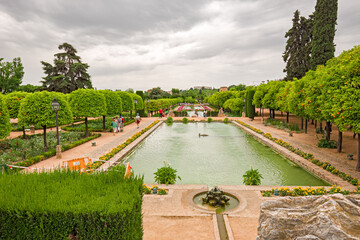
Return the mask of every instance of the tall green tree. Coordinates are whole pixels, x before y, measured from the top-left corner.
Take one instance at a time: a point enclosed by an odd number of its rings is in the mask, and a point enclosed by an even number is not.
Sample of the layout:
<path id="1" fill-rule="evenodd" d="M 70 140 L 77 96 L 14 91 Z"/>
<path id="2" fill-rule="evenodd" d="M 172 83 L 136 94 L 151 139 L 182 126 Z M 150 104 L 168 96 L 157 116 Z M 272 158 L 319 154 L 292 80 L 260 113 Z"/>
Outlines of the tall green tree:
<path id="1" fill-rule="evenodd" d="M 42 90 L 42 86 L 37 86 L 29 84 L 25 84 L 27 85 L 21 85 L 15 89 L 17 90 L 15 91 L 24 92 L 32 93 L 35 92 L 40 91 Z"/>
<path id="2" fill-rule="evenodd" d="M 16 91 L 6 95 L 5 99 L 8 110 L 9 110 L 10 118 L 18 118 L 18 116 L 20 108 L 20 104 L 22 100 L 23 99 L 28 95 L 31 93 Z M 25 127 L 24 125 L 22 126 L 23 130 L 23 135 L 25 138 Z"/>
<path id="3" fill-rule="evenodd" d="M 56 97 L 57 101 L 60 105 L 60 110 L 59 108 L 58 115 L 59 125 L 69 124 L 73 122 L 72 112 L 71 111 L 68 103 L 64 94 L 52 92 L 43 91 L 30 94 L 21 101 L 20 108 L 18 116 L 18 123 L 23 126 L 32 125 L 43 126 L 44 148 L 46 152 L 48 150 L 47 145 L 46 134 L 47 126 L 54 126 L 56 123 L 56 119 L 55 114 L 51 107 L 54 97 Z"/>
<path id="4" fill-rule="evenodd" d="M 81 62 L 81 58 L 76 55 L 77 51 L 73 46 L 67 43 L 64 43 L 58 46 L 58 49 L 65 51 L 55 54 L 54 65 L 43 61 L 41 61 L 43 68 L 44 72 L 47 76 L 42 78 L 44 79 L 42 82 L 45 89 L 49 91 L 54 91 L 66 93 L 69 93 L 78 89 L 87 88 L 89 89 L 93 87 L 90 78 L 90 76 L 87 72 L 89 65 Z"/>
<path id="5" fill-rule="evenodd" d="M 124 111 L 132 111 L 134 108 L 134 104 L 133 99 L 130 93 L 122 91 L 116 91 L 116 92 L 120 97 L 122 100 L 123 107 L 122 105 L 123 112 Z"/>
<path id="6" fill-rule="evenodd" d="M 335 47 L 334 40 L 336 28 L 335 27 L 337 19 L 338 4 L 338 0 L 317 0 L 316 7 L 315 5 L 314 20 L 313 33 L 311 62 L 311 69 L 316 70 L 317 65 L 324 65 L 330 59 L 334 57 Z"/>
<path id="7" fill-rule="evenodd" d="M 106 114 L 103 115 L 103 130 L 104 132 L 106 128 L 105 124 L 106 120 L 106 116 L 113 116 L 118 115 L 122 113 L 122 101 L 120 97 L 117 93 L 110 90 L 98 90 L 105 98 L 106 106 L 106 110 L 107 108 Z"/>
<path id="8" fill-rule="evenodd" d="M 299 79 L 304 76 L 309 69 L 311 49 L 311 41 L 312 33 L 311 35 L 312 27 L 312 16 L 310 16 L 308 20 L 304 17 L 300 17 L 300 13 L 297 9 L 294 13 L 293 24 L 292 28 L 285 34 L 285 38 L 288 38 L 284 54 L 283 55 L 283 59 L 286 63 L 286 66 L 284 70 L 287 73 L 286 80 L 291 81 L 295 78 Z"/>
<path id="9" fill-rule="evenodd" d="M 9 114 L 7 106 L 6 107 L 5 97 L 0 92 L 0 139 L 7 137 L 11 131 L 12 128 L 11 127 Z"/>
<path id="10" fill-rule="evenodd" d="M 92 89 L 79 89 L 70 93 L 69 99 L 69 103 L 74 116 L 77 117 L 85 117 L 85 136 L 87 137 L 89 136 L 88 125 L 88 117 L 97 117 L 105 115 L 107 111 L 105 97 L 99 92 Z"/>
<path id="11" fill-rule="evenodd" d="M 22 80 L 24 73 L 23 69 L 24 69 L 20 58 L 14 58 L 12 62 L 3 62 L 3 58 L 0 58 L 0 93 L 4 93 L 5 94 L 14 91 L 19 87 L 22 82 Z"/>

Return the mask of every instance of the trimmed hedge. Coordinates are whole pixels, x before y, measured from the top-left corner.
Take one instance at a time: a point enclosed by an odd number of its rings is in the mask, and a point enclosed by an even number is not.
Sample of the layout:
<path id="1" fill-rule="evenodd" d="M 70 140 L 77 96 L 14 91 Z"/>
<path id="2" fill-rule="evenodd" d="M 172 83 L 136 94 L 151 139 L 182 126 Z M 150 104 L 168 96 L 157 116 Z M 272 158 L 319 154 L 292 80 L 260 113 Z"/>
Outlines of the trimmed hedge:
<path id="1" fill-rule="evenodd" d="M 73 126 L 62 127 L 62 129 L 66 131 L 77 132 L 84 132 L 85 130 L 85 125 L 83 124 L 80 124 Z M 88 131 L 91 132 L 103 132 L 103 128 L 102 127 L 100 128 L 89 128 Z M 125 126 L 130 124 L 134 122 L 136 121 L 134 119 L 130 119 L 126 118 L 124 125 Z M 106 129 L 108 132 L 112 132 L 113 128 L 107 122 L 106 124 Z M 101 123 L 101 127 L 102 125 L 102 120 L 96 119 L 97 120 L 92 120 L 88 121 L 88 125 L 89 124 L 92 122 L 97 122 Z"/>
<path id="2" fill-rule="evenodd" d="M 34 157 L 33 157 L 18 163 L 16 164 L 19 166 L 29 167 L 30 166 L 41 161 L 56 155 L 56 150 L 54 149 Z M 95 135 L 79 140 L 67 145 L 65 145 L 61 147 L 61 151 L 63 152 L 70 149 L 75 147 L 92 140 L 101 136 L 101 134 L 95 134 Z"/>
<path id="3" fill-rule="evenodd" d="M 7 196 L 0 198 L 0 239 L 80 239 L 142 239 L 142 217 L 141 213 L 142 199 L 142 178 L 136 177 L 127 178 L 115 171 L 101 172 L 94 174 L 82 174 L 76 171 L 56 171 L 52 173 L 12 174 L 0 174 L 0 196 Z"/>

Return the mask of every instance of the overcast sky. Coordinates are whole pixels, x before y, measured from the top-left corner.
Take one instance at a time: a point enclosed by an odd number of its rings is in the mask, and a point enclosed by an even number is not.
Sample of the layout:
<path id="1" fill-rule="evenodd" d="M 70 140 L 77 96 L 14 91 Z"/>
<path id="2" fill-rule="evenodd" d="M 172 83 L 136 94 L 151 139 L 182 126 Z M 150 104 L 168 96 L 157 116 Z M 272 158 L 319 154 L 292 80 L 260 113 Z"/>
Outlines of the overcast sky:
<path id="1" fill-rule="evenodd" d="M 294 10 L 298 9 L 303 16 L 307 16 L 314 11 L 316 0 L 239 0 L 235 1 L 185 0 L 20 0 L 0 0 L 0 58 L 10 61 L 16 57 L 21 57 L 25 72 L 23 84 L 39 85 L 44 75 L 40 61 L 53 62 L 54 54 L 59 52 L 58 46 L 64 42 L 72 44 L 77 50 L 83 62 L 88 63 L 93 86 L 99 89 L 124 89 L 145 90 L 159 86 L 166 91 L 174 88 L 187 89 L 194 86 L 209 86 L 216 87 L 243 84 L 249 85 L 258 84 L 264 80 L 284 78 L 283 69 L 285 65 L 282 58 L 286 40 L 283 35 L 291 27 Z M 336 47 L 336 56 L 360 43 L 360 1 L 339 0 L 338 22 L 335 39 Z"/>

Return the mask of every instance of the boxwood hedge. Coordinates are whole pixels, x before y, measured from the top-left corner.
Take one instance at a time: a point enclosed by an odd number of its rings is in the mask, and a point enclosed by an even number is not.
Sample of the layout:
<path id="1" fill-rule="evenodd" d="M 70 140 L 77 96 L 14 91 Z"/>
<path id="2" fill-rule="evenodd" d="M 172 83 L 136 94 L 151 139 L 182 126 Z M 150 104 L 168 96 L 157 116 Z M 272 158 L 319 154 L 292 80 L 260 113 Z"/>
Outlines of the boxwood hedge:
<path id="1" fill-rule="evenodd" d="M 61 172 L 56 171 L 51 173 L 43 173 L 23 174 L 19 173 L 7 174 L 0 174 L 0 239 L 130 239 L 142 239 L 142 218 L 141 214 L 142 196 L 142 178 L 134 177 L 124 179 L 123 175 L 116 171 L 102 172 L 94 174 L 81 174 L 77 172 L 65 171 Z"/>

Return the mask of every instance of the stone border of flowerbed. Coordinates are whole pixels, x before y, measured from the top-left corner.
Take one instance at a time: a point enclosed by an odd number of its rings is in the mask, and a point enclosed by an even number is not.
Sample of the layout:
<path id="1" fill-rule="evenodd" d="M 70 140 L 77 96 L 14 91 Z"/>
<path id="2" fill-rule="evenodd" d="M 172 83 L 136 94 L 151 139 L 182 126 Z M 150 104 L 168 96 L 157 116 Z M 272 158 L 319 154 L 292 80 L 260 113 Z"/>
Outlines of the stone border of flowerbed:
<path id="1" fill-rule="evenodd" d="M 314 159 L 313 154 L 303 152 L 302 150 L 295 148 L 289 144 L 280 139 L 273 138 L 270 133 L 265 133 L 258 129 L 252 126 L 238 120 L 231 122 L 240 127 L 267 145 L 294 162 L 299 165 L 303 168 L 313 173 L 323 179 L 335 185 L 338 185 L 352 189 L 355 189 L 354 186 L 358 186 L 358 180 L 345 173 L 341 172 L 337 169 L 333 167 L 328 163 L 324 163 L 319 161 L 318 159 Z M 314 164 L 322 168 L 313 167 L 313 164 Z M 316 164 L 317 160 L 321 163 L 320 165 Z M 256 136 L 253 132 L 257 132 Z M 337 176 L 336 180 L 333 176 Z M 276 145 L 272 144 L 276 142 Z M 306 162 L 303 160 L 307 160 Z M 247 130 L 250 129 L 251 131 Z"/>
<path id="2" fill-rule="evenodd" d="M 32 157 L 28 159 L 21 162 L 16 163 L 18 167 L 19 166 L 28 167 L 43 160 L 44 160 L 56 155 L 56 150 L 54 149 L 49 151 L 34 157 Z M 61 151 L 63 152 L 67 150 L 71 149 L 85 143 L 101 136 L 101 134 L 95 134 L 95 135 L 82 139 L 79 140 L 69 144 L 65 145 L 61 147 Z"/>
<path id="3" fill-rule="evenodd" d="M 109 152 L 108 153 L 101 156 L 98 159 L 102 161 L 96 161 L 92 164 L 90 165 L 91 169 L 96 169 L 100 170 L 105 171 L 110 167 L 116 163 L 119 159 L 118 157 L 113 161 L 108 161 L 114 157 L 121 151 L 126 147 L 132 143 L 142 135 L 146 132 L 148 133 L 145 137 L 147 136 L 159 126 L 163 123 L 163 121 L 157 120 L 156 120 L 148 126 L 135 134 L 131 137 L 129 138 L 123 143 L 114 148 Z M 140 141 L 135 144 L 132 144 L 131 146 L 122 157 L 127 153 L 133 149 Z M 153 130 L 149 132 L 148 131 L 151 129 Z M 108 163 L 106 166 L 103 164 Z M 153 127 L 156 125 L 157 125 L 154 129 Z M 156 124 L 160 123 L 159 125 Z"/>
<path id="4" fill-rule="evenodd" d="M 339 193 L 344 195 L 355 194 L 360 194 L 360 188 L 359 186 L 357 190 L 352 191 L 340 189 L 342 188 L 338 186 L 333 186 L 328 190 L 327 190 L 323 187 L 316 187 L 318 188 L 310 187 L 294 187 L 290 189 L 289 187 L 274 188 L 270 190 L 267 190 L 261 191 L 263 197 L 282 196 L 300 196 L 321 195 L 334 194 Z"/>

